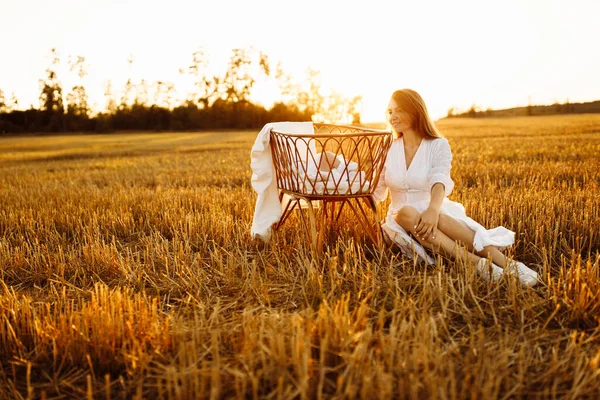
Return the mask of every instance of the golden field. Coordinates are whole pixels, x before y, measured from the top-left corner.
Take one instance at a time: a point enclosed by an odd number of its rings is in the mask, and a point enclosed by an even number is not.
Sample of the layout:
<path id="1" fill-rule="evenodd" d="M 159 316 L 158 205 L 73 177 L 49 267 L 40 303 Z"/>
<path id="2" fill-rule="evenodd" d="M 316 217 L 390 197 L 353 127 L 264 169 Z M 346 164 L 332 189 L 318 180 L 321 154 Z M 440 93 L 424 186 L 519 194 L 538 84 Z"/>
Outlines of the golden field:
<path id="1" fill-rule="evenodd" d="M 489 286 L 466 265 L 440 258 L 434 268 L 408 261 L 393 248 L 379 248 L 356 232 L 348 215 L 343 216 L 339 235 L 332 236 L 320 257 L 311 251 L 298 219 L 290 219 L 267 246 L 252 240 L 249 234 L 256 196 L 250 185 L 249 155 L 257 132 L 232 132 L 0 137 L 0 398 L 163 398 L 168 399 L 235 398 L 264 399 L 379 398 L 441 399 L 544 398 L 599 398 L 600 389 L 600 115 L 440 121 L 438 125 L 453 147 L 455 191 L 449 198 L 463 203 L 469 215 L 490 228 L 501 224 L 517 233 L 517 242 L 510 252 L 543 275 L 543 284 L 524 290 L 511 278 Z"/>

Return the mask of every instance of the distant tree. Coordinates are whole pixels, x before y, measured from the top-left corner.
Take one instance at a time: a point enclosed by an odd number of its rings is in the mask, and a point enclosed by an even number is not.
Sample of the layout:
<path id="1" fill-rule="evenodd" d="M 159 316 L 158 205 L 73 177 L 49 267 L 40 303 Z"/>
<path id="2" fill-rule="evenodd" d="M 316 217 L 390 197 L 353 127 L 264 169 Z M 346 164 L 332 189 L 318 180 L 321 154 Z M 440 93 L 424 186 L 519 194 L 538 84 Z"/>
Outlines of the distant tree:
<path id="1" fill-rule="evenodd" d="M 480 110 L 480 107 L 473 103 L 469 110 L 467 111 L 467 115 L 472 118 L 477 117 Z"/>
<path id="2" fill-rule="evenodd" d="M 218 121 L 228 128 L 244 128 L 251 127 L 247 124 L 257 124 L 266 117 L 266 110 L 261 106 L 257 106 L 251 102 L 252 90 L 257 79 L 262 76 L 268 76 L 270 72 L 270 65 L 268 57 L 263 52 L 258 52 L 253 48 L 234 48 L 232 52 L 225 73 L 220 76 L 216 76 L 214 80 L 217 90 L 217 95 L 208 112 L 212 123 Z"/>
<path id="3" fill-rule="evenodd" d="M 345 98 L 338 92 L 333 90 L 328 93 L 328 95 L 324 97 L 323 107 L 321 113 L 323 122 L 331 123 L 342 122 L 347 119 L 348 111 L 347 102 Z"/>
<path id="4" fill-rule="evenodd" d="M 134 61 L 133 54 L 130 54 L 127 60 L 129 72 L 129 76 L 124 88 L 118 108 L 122 110 L 128 109 L 136 103 L 137 96 L 136 91 L 136 86 L 132 80 L 132 69 Z"/>
<path id="5" fill-rule="evenodd" d="M 321 92 L 321 75 L 320 71 L 310 68 L 309 68 L 307 72 L 309 85 L 309 108 L 313 114 L 319 114 L 323 113 L 324 98 Z"/>
<path id="6" fill-rule="evenodd" d="M 76 74 L 78 78 L 77 84 L 72 87 L 71 91 L 67 96 L 67 112 L 64 118 L 66 126 L 69 131 L 83 131 L 88 129 L 89 121 L 90 107 L 88 103 L 88 97 L 84 85 L 84 79 L 88 72 L 88 66 L 85 62 L 85 57 L 79 56 L 74 57 L 69 57 L 69 62 L 70 71 Z"/>
<path id="7" fill-rule="evenodd" d="M 106 109 L 110 114 L 114 114 L 117 110 L 118 107 L 115 99 L 114 96 L 112 88 L 112 81 L 107 79 L 104 83 L 104 95 L 106 99 Z"/>
<path id="8" fill-rule="evenodd" d="M 348 111 L 351 117 L 351 122 L 354 126 L 361 123 L 361 111 L 363 103 L 363 101 L 362 96 L 356 96 L 350 101 L 349 105 L 349 109 Z"/>
<path id="9" fill-rule="evenodd" d="M 262 52 L 258 52 L 253 48 L 235 48 L 232 51 L 225 74 L 217 80 L 219 97 L 224 100 L 231 103 L 242 102 L 249 102 L 251 97 L 252 89 L 257 79 L 261 76 L 270 76 L 271 70 L 268 56 Z"/>
<path id="10" fill-rule="evenodd" d="M 50 131 L 60 131 L 64 130 L 64 107 L 62 87 L 58 79 L 56 69 L 60 63 L 59 53 L 53 47 L 50 54 L 51 62 L 50 66 L 46 70 L 46 77 L 39 80 L 40 92 L 40 98 L 41 111 L 44 111 L 45 119 L 44 124 L 46 129 Z"/>
<path id="11" fill-rule="evenodd" d="M 10 101 L 9 102 L 7 105 L 8 111 L 14 111 L 18 109 L 19 108 L 19 104 L 18 99 L 15 93 L 16 92 L 12 92 Z"/>
<path id="12" fill-rule="evenodd" d="M 308 84 L 307 90 L 300 91 L 296 101 L 301 110 L 305 111 L 312 116 L 313 122 L 344 123 L 352 123 L 356 124 L 360 123 L 360 110 L 362 106 L 362 96 L 355 96 L 350 98 L 332 89 L 324 91 L 321 85 L 321 72 L 312 68 L 308 68 L 306 72 L 306 81 Z"/>
<path id="13" fill-rule="evenodd" d="M 119 109 L 127 109 L 131 107 L 135 102 L 136 95 L 135 92 L 135 86 L 132 82 L 131 78 L 128 78 L 123 91 L 119 105 Z"/>
<path id="14" fill-rule="evenodd" d="M 139 84 L 135 85 L 135 88 L 134 105 L 141 106 L 150 106 L 149 97 L 149 86 L 145 79 L 142 79 Z"/>
<path id="15" fill-rule="evenodd" d="M 8 111 L 7 103 L 6 102 L 4 92 L 1 88 L 0 90 L 0 113 L 4 113 Z"/>
<path id="16" fill-rule="evenodd" d="M 267 76 L 271 76 L 270 60 L 267 54 L 261 51 L 260 53 L 259 51 L 259 64 L 261 71 Z"/>
<path id="17" fill-rule="evenodd" d="M 217 90 L 218 80 L 207 75 L 207 69 L 209 65 L 209 58 L 205 49 L 201 47 L 192 54 L 192 61 L 190 65 L 184 69 L 180 69 L 180 73 L 189 75 L 193 78 L 195 88 L 191 98 L 187 99 L 201 108 L 208 108 L 209 105 Z"/>
<path id="18" fill-rule="evenodd" d="M 289 104 L 296 101 L 299 97 L 300 89 L 299 85 L 293 81 L 291 75 L 285 72 L 281 62 L 278 62 L 276 66 L 275 73 L 275 77 L 280 94 L 281 98 L 281 103 L 285 104 Z"/>
<path id="19" fill-rule="evenodd" d="M 311 116 L 304 112 L 300 111 L 296 104 L 285 104 L 280 102 L 276 102 L 273 106 L 268 113 L 268 121 L 305 121 L 310 120 Z"/>
<path id="20" fill-rule="evenodd" d="M 562 114 L 563 110 L 563 108 L 561 104 L 555 99 L 554 103 L 552 104 L 553 110 L 551 113 L 552 114 Z"/>
<path id="21" fill-rule="evenodd" d="M 85 57 L 77 56 L 73 58 L 69 58 L 70 71 L 75 72 L 79 79 L 78 84 L 73 87 L 67 98 L 67 114 L 74 116 L 79 116 L 87 118 L 90 111 L 87 94 L 84 86 L 83 85 L 83 81 L 88 72 L 88 67 L 85 63 Z"/>
<path id="22" fill-rule="evenodd" d="M 457 114 L 457 109 L 456 107 L 452 107 L 448 109 L 447 114 L 447 118 L 451 118 L 456 116 Z"/>
<path id="23" fill-rule="evenodd" d="M 175 85 L 170 82 L 157 81 L 153 90 L 154 94 L 153 104 L 171 110 L 175 107 Z"/>
<path id="24" fill-rule="evenodd" d="M 323 96 L 323 101 L 320 113 L 313 115 L 313 119 L 321 122 L 332 123 L 355 124 L 360 124 L 360 111 L 362 104 L 362 96 L 356 96 L 352 98 L 347 97 L 341 93 L 334 90 L 329 90 L 327 94 Z"/>
<path id="25" fill-rule="evenodd" d="M 574 112 L 574 108 L 572 104 L 570 102 L 568 96 L 565 101 L 565 112 L 568 113 L 572 113 Z"/>
<path id="26" fill-rule="evenodd" d="M 306 70 L 306 81 L 308 84 L 308 88 L 299 92 L 296 101 L 301 111 L 305 111 L 312 116 L 313 122 L 323 122 L 325 119 L 325 112 L 324 107 L 325 99 L 321 91 L 321 75 L 319 71 L 311 67 Z"/>
<path id="27" fill-rule="evenodd" d="M 256 80 L 251 74 L 252 60 L 249 53 L 246 49 L 237 48 L 232 50 L 232 54 L 229 61 L 227 70 L 221 82 L 221 91 L 222 99 L 228 102 L 249 101 L 252 88 Z"/>

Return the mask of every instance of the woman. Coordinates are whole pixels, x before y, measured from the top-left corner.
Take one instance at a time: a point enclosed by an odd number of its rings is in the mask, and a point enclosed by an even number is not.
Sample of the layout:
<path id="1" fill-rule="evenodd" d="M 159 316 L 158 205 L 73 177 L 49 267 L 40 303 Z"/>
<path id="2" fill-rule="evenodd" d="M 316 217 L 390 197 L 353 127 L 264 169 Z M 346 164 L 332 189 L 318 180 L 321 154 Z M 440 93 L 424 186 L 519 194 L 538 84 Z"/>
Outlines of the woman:
<path id="1" fill-rule="evenodd" d="M 459 203 L 451 201 L 446 197 L 452 192 L 454 183 L 450 176 L 452 155 L 448 141 L 441 136 L 428 114 L 425 103 L 419 94 L 413 90 L 405 89 L 394 92 L 388 106 L 388 120 L 396 137 L 389 151 L 374 197 L 376 201 L 385 200 L 389 188 L 392 199 L 386 221 L 383 227 L 385 233 L 410 257 L 415 253 L 430 264 L 434 261 L 424 248 L 454 258 L 467 257 L 467 261 L 475 265 L 480 276 L 487 281 L 500 281 L 505 270 L 517 275 L 521 283 L 526 286 L 534 286 L 538 281 L 538 274 L 521 263 L 508 258 L 500 251 L 514 243 L 514 233 L 503 227 L 488 230 L 465 214 L 465 208 Z"/>

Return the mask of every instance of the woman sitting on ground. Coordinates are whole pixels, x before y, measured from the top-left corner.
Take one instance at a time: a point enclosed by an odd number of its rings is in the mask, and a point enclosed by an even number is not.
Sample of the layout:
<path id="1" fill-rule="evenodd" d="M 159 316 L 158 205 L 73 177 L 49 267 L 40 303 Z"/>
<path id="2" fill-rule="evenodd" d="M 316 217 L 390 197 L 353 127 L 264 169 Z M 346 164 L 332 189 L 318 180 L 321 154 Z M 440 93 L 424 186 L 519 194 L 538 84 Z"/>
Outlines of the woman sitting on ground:
<path id="1" fill-rule="evenodd" d="M 389 151 L 374 197 L 376 201 L 385 200 L 389 188 L 392 199 L 383 229 L 387 236 L 400 247 L 409 258 L 415 253 L 429 264 L 434 261 L 425 249 L 454 258 L 467 257 L 467 261 L 476 266 L 479 275 L 487 281 L 496 281 L 502 278 L 504 270 L 516 274 L 523 285 L 534 286 L 538 281 L 538 274 L 523 264 L 507 257 L 500 251 L 514 243 L 514 232 L 502 227 L 489 230 L 467 216 L 462 205 L 447 198 L 453 189 L 454 183 L 450 176 L 452 155 L 448 140 L 442 137 L 429 116 L 425 103 L 419 94 L 413 90 L 403 89 L 393 93 L 388 108 L 388 120 L 396 137 Z"/>

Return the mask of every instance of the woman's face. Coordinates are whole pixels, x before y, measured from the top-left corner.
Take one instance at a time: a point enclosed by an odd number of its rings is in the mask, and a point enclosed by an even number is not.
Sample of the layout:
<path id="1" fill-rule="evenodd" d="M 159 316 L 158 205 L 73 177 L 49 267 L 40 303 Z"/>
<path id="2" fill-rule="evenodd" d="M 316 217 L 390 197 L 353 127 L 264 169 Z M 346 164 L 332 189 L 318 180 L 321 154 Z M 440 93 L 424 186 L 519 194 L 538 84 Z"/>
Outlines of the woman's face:
<path id="1" fill-rule="evenodd" d="M 393 99 L 391 99 L 388 108 L 388 121 L 392 126 L 394 130 L 398 133 L 411 129 L 412 119 L 409 114 L 402 110 Z"/>

